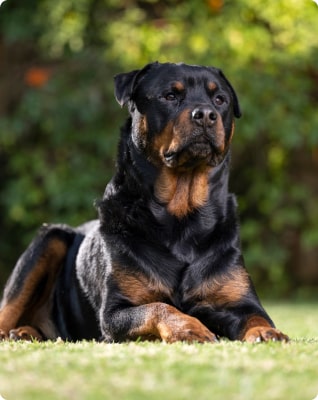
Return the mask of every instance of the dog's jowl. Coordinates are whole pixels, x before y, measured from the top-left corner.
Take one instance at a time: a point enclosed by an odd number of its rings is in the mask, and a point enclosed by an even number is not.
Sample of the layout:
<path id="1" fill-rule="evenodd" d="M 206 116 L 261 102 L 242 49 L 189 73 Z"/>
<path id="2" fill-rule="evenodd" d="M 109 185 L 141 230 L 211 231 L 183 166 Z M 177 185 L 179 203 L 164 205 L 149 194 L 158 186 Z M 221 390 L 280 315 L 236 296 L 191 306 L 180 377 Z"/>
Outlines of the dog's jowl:
<path id="1" fill-rule="evenodd" d="M 4 339 L 54 339 L 58 337 L 69 340 L 92 339 L 118 342 L 137 339 L 148 340 L 199 342 L 214 342 L 220 337 L 253 342 L 274 340 L 287 341 L 288 337 L 275 328 L 273 323 L 261 305 L 245 268 L 241 252 L 235 197 L 228 190 L 230 147 L 234 133 L 235 119 L 241 115 L 237 96 L 232 86 L 220 70 L 216 68 L 167 63 L 150 63 L 142 69 L 117 75 L 115 79 L 115 95 L 120 105 L 128 107 L 130 115 L 121 131 L 115 175 L 107 186 L 102 200 L 97 204 L 99 219 L 74 228 L 64 225 L 44 225 L 18 261 L 5 287 L 0 312 L 0 336 Z"/>

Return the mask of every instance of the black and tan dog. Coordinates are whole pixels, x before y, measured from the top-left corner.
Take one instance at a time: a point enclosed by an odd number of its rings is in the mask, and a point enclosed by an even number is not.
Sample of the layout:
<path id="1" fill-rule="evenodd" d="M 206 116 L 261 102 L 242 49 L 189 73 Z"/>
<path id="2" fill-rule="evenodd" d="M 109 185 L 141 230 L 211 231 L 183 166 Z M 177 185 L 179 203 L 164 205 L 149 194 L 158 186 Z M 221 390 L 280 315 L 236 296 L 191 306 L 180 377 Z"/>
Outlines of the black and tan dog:
<path id="1" fill-rule="evenodd" d="M 234 117 L 240 117 L 239 104 L 234 90 L 221 71 L 215 68 L 174 64 L 151 63 L 140 70 L 118 75 L 115 79 L 115 93 L 119 104 L 127 105 L 131 115 L 121 133 L 116 174 L 107 186 L 103 199 L 98 205 L 99 219 L 74 229 L 64 225 L 45 225 L 19 260 L 5 288 L 0 313 L 0 334 L 3 339 L 53 339 L 59 337 L 69 340 L 94 339 L 118 342 L 137 339 L 149 340 L 215 342 L 219 336 L 252 342 L 274 340 L 286 341 L 288 337 L 277 330 L 260 304 L 244 265 L 241 252 L 235 197 L 228 192 L 230 145 L 234 131 Z"/>

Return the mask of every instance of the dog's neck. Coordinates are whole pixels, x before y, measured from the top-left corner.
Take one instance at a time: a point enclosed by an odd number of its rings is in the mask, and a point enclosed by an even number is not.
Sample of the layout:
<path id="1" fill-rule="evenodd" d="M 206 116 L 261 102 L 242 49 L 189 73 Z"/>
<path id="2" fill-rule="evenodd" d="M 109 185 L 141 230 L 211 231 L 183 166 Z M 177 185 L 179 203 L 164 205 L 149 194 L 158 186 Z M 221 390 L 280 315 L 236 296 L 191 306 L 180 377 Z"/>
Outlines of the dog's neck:
<path id="1" fill-rule="evenodd" d="M 219 202 L 227 196 L 228 188 L 228 165 L 230 161 L 230 152 L 228 152 L 221 164 L 216 167 L 204 166 L 199 167 L 180 172 L 164 166 L 161 167 L 155 166 L 146 158 L 144 152 L 140 151 L 134 144 L 129 136 L 124 135 L 121 141 L 119 150 L 118 163 L 121 162 L 118 166 L 118 172 L 114 183 L 120 191 L 120 187 L 128 189 L 131 195 L 133 190 L 136 197 L 140 198 L 141 193 L 149 195 L 148 199 L 152 200 L 163 206 L 169 214 L 180 220 L 198 210 L 202 210 L 206 207 L 215 207 L 216 203 L 222 208 L 224 206 Z M 129 181 L 129 188 L 125 187 Z M 127 175 L 130 179 L 126 179 Z"/>
<path id="2" fill-rule="evenodd" d="M 184 217 L 193 211 L 205 205 L 209 196 L 209 182 L 210 168 L 194 169 L 190 171 L 179 173 L 167 167 L 163 167 L 155 183 L 154 190 L 155 197 L 160 201 L 158 202 L 165 204 L 169 213 L 180 219 Z"/>
<path id="3" fill-rule="evenodd" d="M 203 208 L 209 204 L 214 204 L 226 196 L 228 189 L 228 169 L 224 167 L 224 163 L 228 163 L 228 160 L 223 160 L 222 165 L 213 168 L 208 166 L 195 168 L 191 170 L 182 172 L 177 172 L 166 167 L 162 168 L 155 183 L 154 190 L 155 197 L 162 203 L 166 205 L 168 212 L 179 219 L 185 217 L 195 211 Z"/>
<path id="4" fill-rule="evenodd" d="M 142 182 L 148 182 L 149 188 L 148 193 L 151 193 L 160 204 L 164 205 L 169 213 L 179 219 L 185 217 L 195 211 L 201 209 L 210 202 L 214 203 L 219 202 L 220 197 L 224 199 L 228 191 L 228 169 L 224 165 L 229 163 L 230 157 L 229 153 L 218 167 L 203 166 L 180 172 L 165 166 L 158 170 L 158 168 L 153 166 L 143 155 L 137 152 L 133 155 L 138 157 L 138 162 L 134 165 L 143 165 L 138 174 L 143 174 Z"/>

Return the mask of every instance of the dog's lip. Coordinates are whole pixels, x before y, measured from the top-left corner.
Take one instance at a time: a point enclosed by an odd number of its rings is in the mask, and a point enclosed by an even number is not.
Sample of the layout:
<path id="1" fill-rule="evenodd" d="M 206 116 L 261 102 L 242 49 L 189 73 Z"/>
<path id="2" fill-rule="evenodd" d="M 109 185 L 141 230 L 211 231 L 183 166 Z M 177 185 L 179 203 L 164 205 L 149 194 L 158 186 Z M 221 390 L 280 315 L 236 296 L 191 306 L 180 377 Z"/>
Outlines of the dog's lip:
<path id="1" fill-rule="evenodd" d="M 177 152 L 169 152 L 164 154 L 164 162 L 167 167 L 172 168 L 176 166 L 177 166 Z"/>
<path id="2" fill-rule="evenodd" d="M 167 163 L 171 163 L 175 157 L 176 157 L 177 153 L 176 151 L 170 151 L 172 152 L 168 152 L 164 153 L 164 158 Z"/>
<path id="3" fill-rule="evenodd" d="M 178 156 L 192 147 L 201 147 L 206 149 L 210 149 L 202 156 L 197 155 L 199 156 L 193 158 L 194 163 L 196 160 L 203 159 L 201 160 L 206 159 L 210 155 L 214 153 L 217 153 L 217 149 L 214 148 L 213 143 L 210 142 L 212 141 L 207 140 L 204 140 L 200 141 L 194 141 L 187 143 L 179 148 L 175 150 L 167 150 L 167 151 L 163 153 L 164 160 L 167 166 L 169 167 L 173 167 L 177 165 L 178 163 Z"/>

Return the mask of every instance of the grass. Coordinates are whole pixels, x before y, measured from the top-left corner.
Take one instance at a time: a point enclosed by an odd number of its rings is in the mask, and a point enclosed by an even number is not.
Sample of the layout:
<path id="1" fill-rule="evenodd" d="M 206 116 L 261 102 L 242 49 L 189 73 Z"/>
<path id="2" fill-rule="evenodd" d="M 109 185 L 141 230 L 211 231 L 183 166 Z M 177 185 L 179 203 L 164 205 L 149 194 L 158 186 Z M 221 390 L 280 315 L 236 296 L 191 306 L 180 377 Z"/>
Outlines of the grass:
<path id="1" fill-rule="evenodd" d="M 147 343 L 107 344 L 88 342 L 71 343 L 53 342 L 42 343 L 4 342 L 0 343 L 0 395 L 7 400 L 54 400 L 110 399 L 123 400 L 203 400 L 208 399 L 219 400 L 264 400 L 313 400 L 318 394 L 318 313 L 317 304 L 268 304 L 266 308 L 281 330 L 289 334 L 292 339 L 291 343 L 273 343 L 252 345 L 244 343 L 224 341 L 211 345 L 188 344 L 180 343 L 169 345 L 162 343 Z"/>

